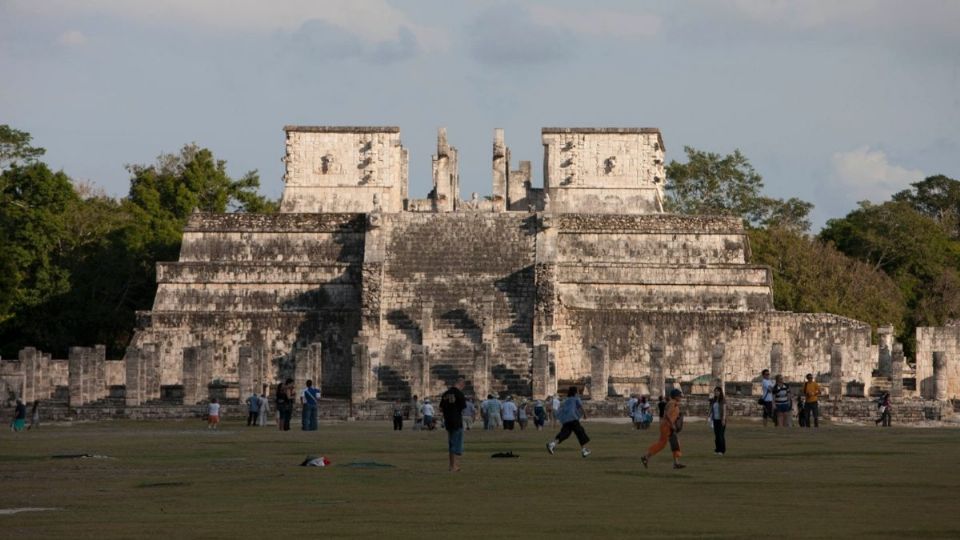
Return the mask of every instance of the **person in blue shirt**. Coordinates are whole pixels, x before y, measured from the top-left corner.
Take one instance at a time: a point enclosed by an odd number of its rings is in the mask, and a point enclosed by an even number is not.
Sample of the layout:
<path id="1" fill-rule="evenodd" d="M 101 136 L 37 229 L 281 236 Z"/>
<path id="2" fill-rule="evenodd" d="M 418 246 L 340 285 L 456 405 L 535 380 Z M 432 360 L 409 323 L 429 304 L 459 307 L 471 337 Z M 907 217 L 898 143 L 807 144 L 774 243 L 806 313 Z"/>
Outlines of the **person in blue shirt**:
<path id="1" fill-rule="evenodd" d="M 302 430 L 307 431 L 315 431 L 318 427 L 318 405 L 320 397 L 320 390 L 313 386 L 313 380 L 306 380 L 306 387 L 301 395 L 301 401 L 303 406 L 302 413 Z"/>
<path id="2" fill-rule="evenodd" d="M 580 419 L 587 419 L 581 401 L 578 395 L 576 386 L 571 386 L 568 391 L 568 396 L 555 412 L 556 418 L 561 424 L 561 429 L 553 441 L 547 442 L 547 449 L 550 454 L 554 454 L 557 445 L 567 439 L 571 433 L 575 434 L 581 447 L 581 455 L 585 458 L 591 454 L 590 450 L 586 446 L 590 440 L 580 422 Z"/>

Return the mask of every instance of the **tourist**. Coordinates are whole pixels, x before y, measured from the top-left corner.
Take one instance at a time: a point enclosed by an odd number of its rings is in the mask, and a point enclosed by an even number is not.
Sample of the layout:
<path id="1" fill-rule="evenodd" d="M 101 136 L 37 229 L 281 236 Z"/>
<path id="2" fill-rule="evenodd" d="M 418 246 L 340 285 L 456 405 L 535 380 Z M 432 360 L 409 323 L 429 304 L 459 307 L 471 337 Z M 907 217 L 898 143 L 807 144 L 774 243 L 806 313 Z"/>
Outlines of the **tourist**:
<path id="1" fill-rule="evenodd" d="M 633 416 L 632 420 L 636 429 L 648 429 L 652 422 L 652 418 L 651 407 L 646 396 L 641 396 L 634 405 Z"/>
<path id="2" fill-rule="evenodd" d="M 280 420 L 278 428 L 284 431 L 289 431 L 293 410 L 293 383 L 293 379 L 288 378 L 282 383 L 278 385 L 276 400 L 276 404 Z"/>
<path id="3" fill-rule="evenodd" d="M 25 426 L 26 412 L 26 408 L 25 404 L 21 398 L 17 398 L 16 401 L 14 418 L 11 423 L 11 430 L 17 432 L 23 431 Z"/>
<path id="4" fill-rule="evenodd" d="M 770 373 L 769 369 L 764 369 L 761 373 L 762 377 L 761 382 L 761 387 L 762 395 L 759 401 L 763 408 L 763 424 L 766 428 L 769 419 L 773 420 L 775 427 L 777 424 L 777 419 L 774 413 L 773 400 L 774 402 L 773 392 L 773 388 L 775 384 L 770 378 Z"/>
<path id="5" fill-rule="evenodd" d="M 441 397 L 440 407 L 444 420 L 444 426 L 448 435 L 449 472 L 460 472 L 459 460 L 463 453 L 464 432 L 463 419 L 466 406 L 466 400 L 462 390 L 465 386 L 465 381 L 463 377 L 459 377 L 453 386 L 446 391 Z"/>
<path id="6" fill-rule="evenodd" d="M 254 390 L 246 400 L 246 404 L 248 405 L 248 409 L 247 426 L 249 427 L 255 425 L 259 417 L 260 405 L 260 398 Z"/>
<path id="7" fill-rule="evenodd" d="M 807 373 L 802 393 L 804 395 L 805 403 L 804 408 L 806 423 L 806 427 L 810 427 L 812 417 L 812 427 L 819 428 L 819 406 L 818 399 L 821 392 L 820 385 L 814 379 L 812 373 Z"/>
<path id="8" fill-rule="evenodd" d="M 524 398 L 521 402 L 518 409 L 517 418 L 517 422 L 521 430 L 525 430 L 525 428 L 528 422 L 529 406 L 528 402 Z"/>
<path id="9" fill-rule="evenodd" d="M 666 405 L 667 404 L 662 393 L 658 398 L 658 418 L 661 419 L 664 417 Z"/>
<path id="10" fill-rule="evenodd" d="M 772 389 L 772 393 L 774 400 L 774 404 L 776 411 L 776 420 L 778 426 L 785 427 L 791 427 L 790 414 L 792 407 L 792 398 L 789 386 L 785 384 L 784 379 L 782 375 L 777 375 L 775 384 Z"/>
<path id="11" fill-rule="evenodd" d="M 435 425 L 434 421 L 435 411 L 430 399 L 424 398 L 422 407 L 423 427 L 429 430 L 435 429 Z"/>
<path id="12" fill-rule="evenodd" d="M 418 431 L 422 429 L 421 405 L 417 395 L 413 395 L 411 399 L 411 409 L 414 419 L 413 430 Z"/>
<path id="13" fill-rule="evenodd" d="M 890 395 L 887 391 L 877 400 L 878 404 L 878 410 L 880 414 L 879 418 L 875 422 L 875 424 L 885 427 L 891 427 L 892 414 L 890 396 Z"/>
<path id="14" fill-rule="evenodd" d="M 302 431 L 316 431 L 318 428 L 318 406 L 321 395 L 319 388 L 315 387 L 312 380 L 307 380 L 305 389 L 301 392 L 300 399 L 302 406 Z"/>
<path id="15" fill-rule="evenodd" d="M 40 415 L 39 411 L 40 401 L 35 399 L 32 407 L 30 424 L 27 429 L 30 430 L 34 428 L 39 428 L 40 422 Z"/>
<path id="16" fill-rule="evenodd" d="M 542 430 L 545 424 L 546 418 L 546 410 L 544 404 L 542 400 L 536 400 L 533 407 L 534 423 L 535 426 L 538 431 Z"/>
<path id="17" fill-rule="evenodd" d="M 208 429 L 218 429 L 221 412 L 221 406 L 219 403 L 217 398 L 212 398 L 208 406 Z"/>
<path id="18" fill-rule="evenodd" d="M 265 384 L 259 399 L 258 426 L 262 427 L 266 425 L 268 416 L 270 411 L 269 401 L 267 397 L 267 387 Z"/>
<path id="19" fill-rule="evenodd" d="M 517 418 L 518 408 L 514 401 L 512 396 L 508 396 L 506 400 L 502 405 L 501 411 L 501 415 L 503 422 L 503 429 L 508 430 L 513 430 L 515 422 Z"/>
<path id="20" fill-rule="evenodd" d="M 465 397 L 465 407 L 462 413 L 462 421 L 465 431 L 470 430 L 472 427 L 476 413 L 476 406 L 473 401 L 473 397 Z"/>
<path id="21" fill-rule="evenodd" d="M 660 437 L 647 451 L 641 458 L 641 462 L 646 469 L 649 464 L 649 460 L 666 446 L 669 441 L 673 457 L 673 469 L 681 469 L 685 467 L 680 461 L 681 453 L 679 441 L 677 435 L 683 428 L 683 415 L 681 410 L 682 390 L 675 388 L 670 391 L 670 399 L 665 408 L 665 412 L 660 424 Z"/>
<path id="22" fill-rule="evenodd" d="M 581 418 L 586 420 L 586 415 L 583 409 L 581 400 L 577 394 L 577 389 L 574 385 L 568 388 L 568 396 L 555 412 L 555 417 L 561 424 L 561 429 L 553 441 L 548 442 L 546 446 L 549 453 L 554 454 L 557 446 L 569 437 L 571 433 L 575 434 L 581 447 L 581 456 L 586 459 L 592 452 L 585 446 L 590 440 L 580 422 Z"/>
<path id="23" fill-rule="evenodd" d="M 480 402 L 479 406 L 484 430 L 488 430 L 491 429 L 489 419 L 487 412 L 488 403 L 491 398 L 492 400 L 492 395 L 488 394 L 486 399 Z"/>
<path id="24" fill-rule="evenodd" d="M 502 405 L 499 399 L 495 395 L 490 395 L 487 401 L 487 405 L 486 409 L 488 420 L 487 418 L 488 429 L 492 430 L 495 429 L 499 429 L 503 426 L 501 414 L 502 409 Z"/>
<path id="25" fill-rule="evenodd" d="M 561 404 L 559 397 L 556 395 L 554 395 L 549 398 L 550 400 L 550 404 L 548 410 L 550 412 L 551 420 L 551 427 L 556 427 L 558 421 L 557 414 L 560 408 Z"/>
<path id="26" fill-rule="evenodd" d="M 630 398 L 627 400 L 626 407 L 626 416 L 632 420 L 630 421 L 634 421 L 634 413 L 636 408 L 636 404 L 640 401 L 639 400 L 636 394 L 631 394 Z"/>
<path id="27" fill-rule="evenodd" d="M 710 401 L 710 419 L 712 423 L 715 437 L 715 454 L 720 456 L 724 455 L 726 451 L 725 438 L 725 431 L 727 415 L 727 408 L 723 391 L 721 387 L 717 386 L 714 390 L 714 394 Z"/>
<path id="28" fill-rule="evenodd" d="M 802 391 L 797 397 L 797 419 L 799 427 L 808 427 L 809 422 L 807 412 L 805 405 L 805 397 Z"/>
<path id="29" fill-rule="evenodd" d="M 402 430 L 403 424 L 403 407 L 400 399 L 399 398 L 394 401 L 392 408 L 392 412 L 393 430 L 398 431 Z"/>

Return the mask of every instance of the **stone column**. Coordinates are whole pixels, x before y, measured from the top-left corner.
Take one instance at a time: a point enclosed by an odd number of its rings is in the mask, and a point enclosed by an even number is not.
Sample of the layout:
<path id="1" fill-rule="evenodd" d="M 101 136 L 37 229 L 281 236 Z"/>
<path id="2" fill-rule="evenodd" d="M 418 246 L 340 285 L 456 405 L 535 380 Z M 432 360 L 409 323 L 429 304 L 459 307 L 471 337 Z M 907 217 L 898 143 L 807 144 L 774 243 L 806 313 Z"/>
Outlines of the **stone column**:
<path id="1" fill-rule="evenodd" d="M 85 367 L 87 354 L 87 350 L 82 347 L 70 347 L 68 353 L 68 363 L 69 407 L 79 407 L 85 404 L 85 398 L 84 394 L 85 384 Z"/>
<path id="2" fill-rule="evenodd" d="M 548 390 L 550 375 L 549 344 L 535 346 L 533 353 L 532 393 L 534 399 L 542 399 L 553 393 Z"/>
<path id="3" fill-rule="evenodd" d="M 106 398 L 109 393 L 109 388 L 106 371 L 106 347 L 103 345 L 95 345 L 91 350 L 91 355 L 92 367 L 91 372 L 93 380 L 92 389 L 93 391 L 92 400 L 98 400 Z"/>
<path id="4" fill-rule="evenodd" d="M 842 377 L 843 371 L 843 353 L 840 343 L 834 343 L 831 349 L 831 357 L 830 366 L 831 378 L 829 390 L 831 399 L 838 400 L 842 399 L 843 391 L 843 381 Z"/>
<path id="5" fill-rule="evenodd" d="M 891 377 L 891 353 L 893 346 L 893 333 L 894 329 L 892 325 L 884 325 L 877 328 L 879 346 L 878 371 L 880 377 Z"/>
<path id="6" fill-rule="evenodd" d="M 412 380 L 411 391 L 422 399 L 429 395 L 430 387 L 429 356 L 429 348 L 426 346 L 421 346 L 413 345 L 411 352 Z"/>
<path id="7" fill-rule="evenodd" d="M 898 398 L 902 397 L 903 393 L 903 374 L 904 356 L 903 345 L 896 341 L 893 345 L 893 349 L 891 361 L 891 397 Z"/>
<path id="8" fill-rule="evenodd" d="M 161 396 L 161 379 L 162 375 L 161 371 L 159 349 L 155 344 L 147 343 L 142 345 L 140 353 L 143 365 L 142 370 L 143 370 L 141 391 L 144 400 L 159 399 Z"/>
<path id="9" fill-rule="evenodd" d="M 23 385 L 20 397 L 24 402 L 28 404 L 36 399 L 36 393 L 37 379 L 36 372 L 38 364 L 38 351 L 32 346 L 19 350 L 18 357 L 20 364 L 20 369 L 23 374 Z"/>
<path id="10" fill-rule="evenodd" d="M 323 392 L 322 383 L 322 344 L 318 342 L 309 343 L 307 350 L 308 366 L 308 372 L 311 378 L 314 382 L 314 386 Z"/>
<path id="11" fill-rule="evenodd" d="M 934 398 L 938 401 L 946 401 L 948 393 L 947 357 L 944 351 L 933 351 L 933 368 L 934 390 Z"/>
<path id="12" fill-rule="evenodd" d="M 717 342 L 714 346 L 711 353 L 711 385 L 724 387 L 724 364 L 725 344 Z M 710 391 L 712 395 L 712 389 Z"/>
<path id="13" fill-rule="evenodd" d="M 214 366 L 216 354 L 216 348 L 213 342 L 203 341 L 200 346 L 199 354 L 198 373 L 198 391 L 200 392 L 199 401 L 204 401 L 209 400 L 210 396 L 209 386 L 213 379 Z M 155 387 L 159 389 L 159 378 L 157 379 Z M 151 387 L 155 386 L 151 383 Z"/>
<path id="14" fill-rule="evenodd" d="M 609 353 L 606 344 L 593 345 L 589 350 L 591 366 L 590 393 L 591 399 L 598 400 L 604 400 L 608 397 L 609 374 Z"/>
<path id="15" fill-rule="evenodd" d="M 504 138 L 504 132 L 502 128 L 496 128 L 494 136 L 493 149 L 492 169 L 493 177 L 493 189 L 492 198 L 497 212 L 506 210 L 507 189 L 509 170 L 509 161 L 508 152 Z"/>
<path id="16" fill-rule="evenodd" d="M 143 402 L 142 389 L 143 365 L 139 347 L 128 346 L 124 357 L 126 374 L 125 377 L 125 400 L 126 406 L 140 406 Z"/>
<path id="17" fill-rule="evenodd" d="M 660 343 L 654 343 L 650 345 L 650 384 L 649 391 L 651 399 L 655 400 L 665 394 L 665 377 L 663 368 L 664 352 L 664 346 Z"/>
<path id="18" fill-rule="evenodd" d="M 239 392 L 242 400 L 253 391 L 259 392 L 259 389 L 255 387 L 253 372 L 253 365 L 252 350 L 249 345 L 243 344 L 238 347 L 238 358 L 237 365 Z"/>
<path id="19" fill-rule="evenodd" d="M 492 352 L 488 344 L 482 344 L 474 349 L 473 374 L 472 382 L 475 394 L 478 400 L 483 400 L 491 391 L 491 386 L 490 382 L 491 376 L 491 368 Z M 536 353 L 534 360 L 536 363 Z"/>
<path id="20" fill-rule="evenodd" d="M 373 384 L 371 352 L 367 343 L 363 341 L 356 341 L 351 348 L 352 355 L 351 378 L 351 401 L 353 405 L 358 405 L 376 397 L 376 389 Z"/>
<path id="21" fill-rule="evenodd" d="M 770 358 L 770 366 L 771 378 L 775 379 L 776 375 L 782 374 L 783 366 L 783 347 L 782 343 L 774 342 L 771 347 Z"/>
<path id="22" fill-rule="evenodd" d="M 200 373 L 200 354 L 199 347 L 184 347 L 182 351 L 183 358 L 182 360 L 183 372 L 182 376 L 184 397 L 183 400 L 184 405 L 196 405 L 200 400 L 200 384 L 199 379 Z"/>

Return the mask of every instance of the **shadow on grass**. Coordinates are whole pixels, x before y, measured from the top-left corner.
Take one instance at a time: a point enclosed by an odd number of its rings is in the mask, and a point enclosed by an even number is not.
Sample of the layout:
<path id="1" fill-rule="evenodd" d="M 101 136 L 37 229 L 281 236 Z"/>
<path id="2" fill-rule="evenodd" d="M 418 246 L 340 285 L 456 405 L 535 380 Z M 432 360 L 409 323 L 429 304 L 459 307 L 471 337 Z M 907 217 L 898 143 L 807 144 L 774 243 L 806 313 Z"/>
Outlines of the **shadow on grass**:
<path id="1" fill-rule="evenodd" d="M 183 487 L 192 485 L 192 482 L 178 482 L 162 482 L 142 483 L 137 485 L 136 487 L 141 488 L 147 488 L 170 487 Z"/>

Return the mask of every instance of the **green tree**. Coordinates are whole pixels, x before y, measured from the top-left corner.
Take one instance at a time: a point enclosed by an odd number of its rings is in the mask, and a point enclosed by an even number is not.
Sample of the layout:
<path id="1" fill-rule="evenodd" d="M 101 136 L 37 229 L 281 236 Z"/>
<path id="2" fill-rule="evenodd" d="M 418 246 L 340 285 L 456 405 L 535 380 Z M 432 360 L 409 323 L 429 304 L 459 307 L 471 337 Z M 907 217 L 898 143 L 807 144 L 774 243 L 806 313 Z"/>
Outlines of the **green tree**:
<path id="1" fill-rule="evenodd" d="M 893 196 L 893 200 L 908 203 L 919 213 L 935 220 L 954 238 L 960 238 L 960 182 L 944 175 L 935 175 L 918 182 L 911 184 L 912 188 L 898 193 Z"/>
<path id="2" fill-rule="evenodd" d="M 786 228 L 772 227 L 767 229 L 750 229 L 749 234 L 753 262 L 768 265 L 773 271 L 774 306 L 779 310 L 798 312 L 827 312 L 868 322 L 874 327 L 891 322 L 900 329 L 904 327 L 905 306 L 898 285 L 885 273 L 864 262 L 847 256 L 831 245 L 815 238 Z"/>
<path id="3" fill-rule="evenodd" d="M 739 216 L 752 225 L 766 227 L 775 226 L 805 232 L 811 226 L 808 216 L 813 204 L 794 198 L 784 200 L 763 196 L 761 192 L 764 185 L 762 177 L 739 150 L 725 156 L 715 153 L 701 151 L 690 147 L 684 147 L 688 162 L 684 163 L 673 161 L 667 165 L 666 206 L 669 211 L 684 214 L 701 215 L 705 214 Z"/>
<path id="4" fill-rule="evenodd" d="M 27 164 L 32 163 L 45 153 L 45 149 L 31 146 L 32 136 L 28 133 L 14 129 L 8 125 L 4 124 L 0 126 L 0 171 L 16 164 Z"/>

